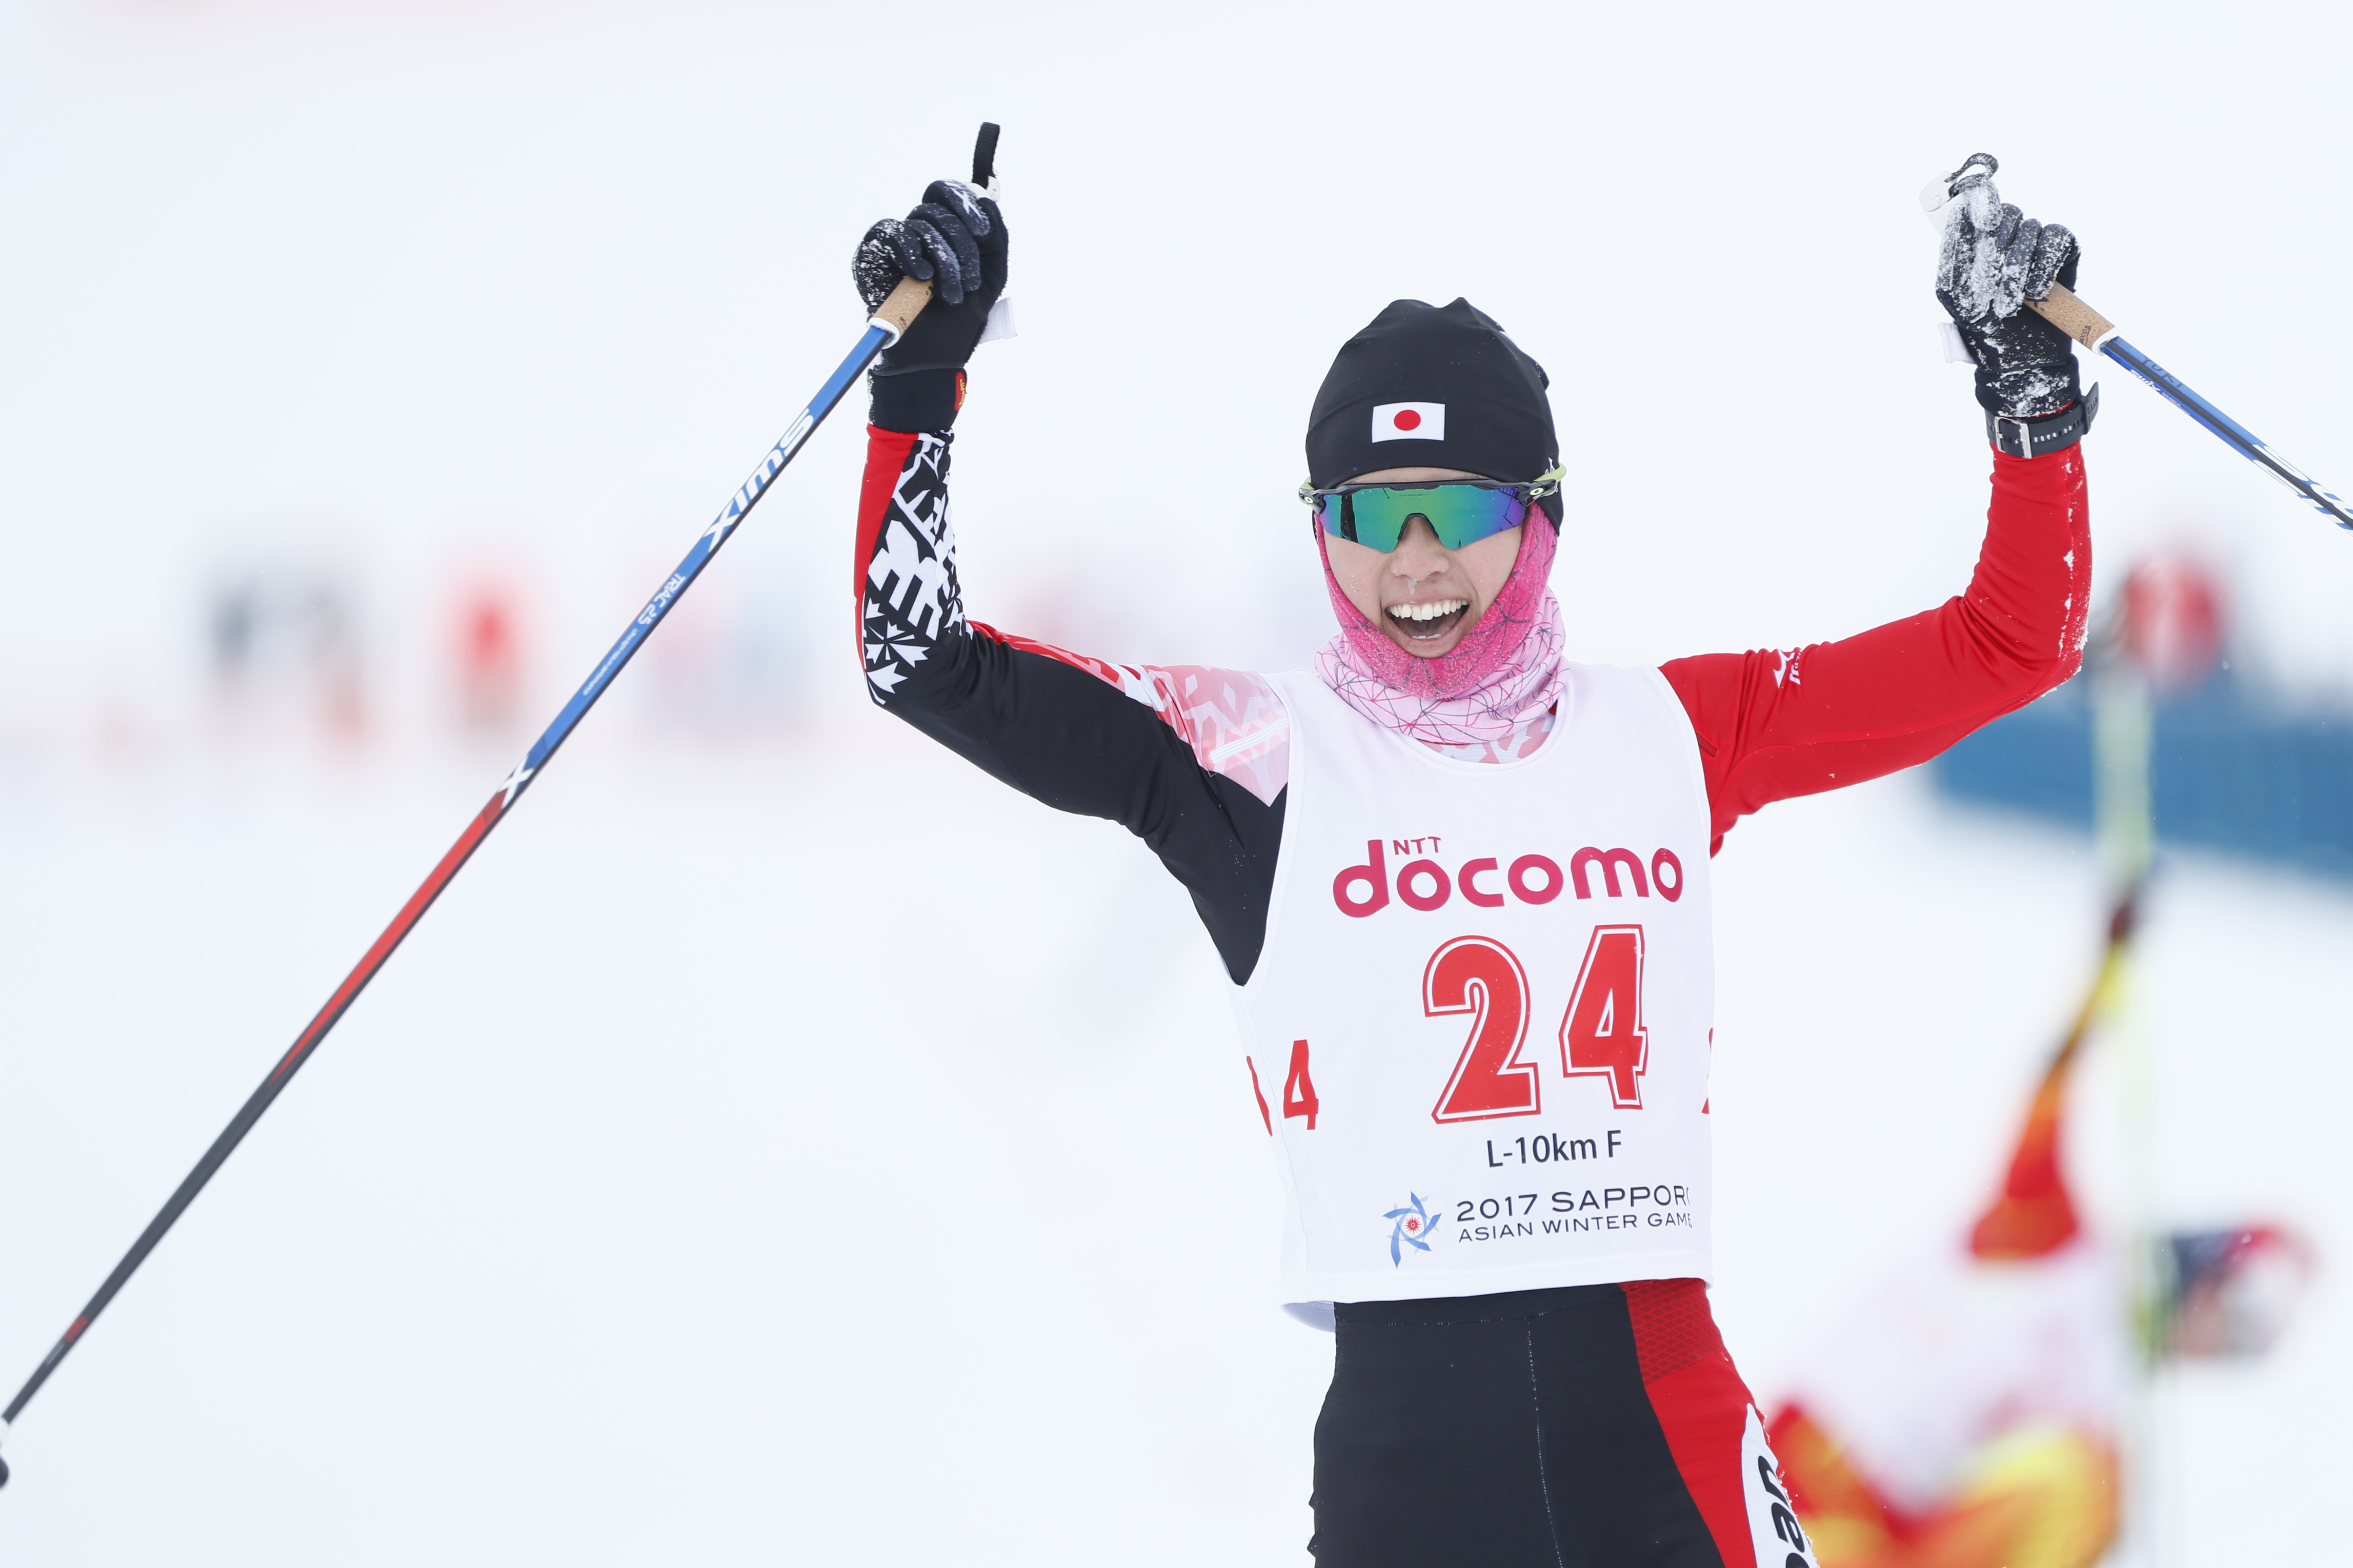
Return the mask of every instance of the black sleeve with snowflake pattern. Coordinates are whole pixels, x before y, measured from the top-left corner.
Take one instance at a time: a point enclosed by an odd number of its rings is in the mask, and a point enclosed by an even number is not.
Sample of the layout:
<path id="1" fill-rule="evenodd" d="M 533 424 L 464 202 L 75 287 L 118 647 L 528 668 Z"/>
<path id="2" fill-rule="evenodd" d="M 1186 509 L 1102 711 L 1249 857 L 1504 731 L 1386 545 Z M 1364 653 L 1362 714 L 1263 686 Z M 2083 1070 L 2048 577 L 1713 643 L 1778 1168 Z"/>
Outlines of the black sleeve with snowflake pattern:
<path id="1" fill-rule="evenodd" d="M 1004 783 L 1057 809 L 1117 821 L 1145 841 L 1187 889 L 1230 976 L 1246 982 L 1261 952 L 1286 796 L 1264 804 L 1240 784 L 1201 767 L 1190 748 L 1154 710 L 1083 668 L 1007 642 L 965 619 L 946 496 L 951 435 L 871 430 L 858 540 L 860 633 L 871 700 Z"/>

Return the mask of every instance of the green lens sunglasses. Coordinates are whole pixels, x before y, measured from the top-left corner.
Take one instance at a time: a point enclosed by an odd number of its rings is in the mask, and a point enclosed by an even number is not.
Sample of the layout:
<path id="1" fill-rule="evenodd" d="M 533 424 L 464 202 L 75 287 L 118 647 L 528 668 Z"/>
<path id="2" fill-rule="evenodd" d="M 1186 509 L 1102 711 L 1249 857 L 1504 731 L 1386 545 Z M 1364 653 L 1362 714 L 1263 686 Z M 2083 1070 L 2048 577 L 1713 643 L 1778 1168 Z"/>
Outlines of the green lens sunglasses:
<path id="1" fill-rule="evenodd" d="M 1377 484 L 1319 489 L 1310 480 L 1300 487 L 1300 500 L 1313 507 L 1324 533 L 1388 553 L 1396 549 L 1411 517 L 1422 517 L 1444 549 L 1452 552 L 1524 523 L 1529 509 L 1538 500 L 1559 490 L 1566 467 L 1553 468 L 1532 481 L 1517 483 L 1484 480 L 1447 480 L 1404 484 Z"/>

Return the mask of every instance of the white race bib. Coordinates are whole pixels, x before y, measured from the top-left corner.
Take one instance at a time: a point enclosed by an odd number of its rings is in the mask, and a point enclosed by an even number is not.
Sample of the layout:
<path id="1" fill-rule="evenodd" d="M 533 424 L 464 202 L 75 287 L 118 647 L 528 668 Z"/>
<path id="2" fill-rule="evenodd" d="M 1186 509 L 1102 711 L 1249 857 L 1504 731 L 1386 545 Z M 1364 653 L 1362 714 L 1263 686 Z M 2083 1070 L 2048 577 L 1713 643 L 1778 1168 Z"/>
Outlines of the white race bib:
<path id="1" fill-rule="evenodd" d="M 1535 756 L 1495 764 L 1451 760 L 1364 720 L 1309 674 L 1272 676 L 1292 713 L 1289 798 L 1264 948 L 1235 1005 L 1286 1191 L 1283 1300 L 1294 1315 L 1328 1327 L 1331 1302 L 1452 1296 L 1635 1279 L 1708 1277 L 1712 1199 L 1706 1100 L 1713 988 L 1707 806 L 1695 740 L 1682 705 L 1656 670 L 1567 665 L 1557 726 Z"/>

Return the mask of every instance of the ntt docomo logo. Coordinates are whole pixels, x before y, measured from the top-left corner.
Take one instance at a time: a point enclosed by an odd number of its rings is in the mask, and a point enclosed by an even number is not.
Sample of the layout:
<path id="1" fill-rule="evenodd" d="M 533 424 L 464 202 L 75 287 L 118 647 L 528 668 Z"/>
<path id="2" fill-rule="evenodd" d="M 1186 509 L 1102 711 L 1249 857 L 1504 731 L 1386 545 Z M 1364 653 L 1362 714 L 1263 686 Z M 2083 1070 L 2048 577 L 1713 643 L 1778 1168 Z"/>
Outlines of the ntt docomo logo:
<path id="1" fill-rule="evenodd" d="M 1599 867 L 1603 891 L 1610 898 L 1623 897 L 1629 886 L 1634 897 L 1649 898 L 1653 890 L 1669 903 L 1678 900 L 1684 886 L 1681 860 L 1669 849 L 1660 847 L 1646 863 L 1631 849 L 1585 847 L 1571 857 L 1567 876 L 1556 861 L 1541 854 L 1522 855 L 1504 868 L 1499 858 L 1478 858 L 1461 863 L 1451 875 L 1433 858 L 1412 858 L 1398 868 L 1394 884 L 1396 897 L 1409 908 L 1426 912 L 1442 908 L 1458 891 L 1469 903 L 1491 909 L 1505 906 L 1507 894 L 1533 906 L 1549 903 L 1569 886 L 1579 900 L 1593 898 L 1591 871 Z M 1342 868 L 1332 883 L 1333 900 L 1341 912 L 1354 918 L 1368 917 L 1388 905 L 1392 888 L 1383 840 L 1367 840 L 1367 862 Z M 1440 844 L 1438 837 L 1389 841 L 1397 855 L 1419 855 L 1425 844 L 1434 855 Z"/>

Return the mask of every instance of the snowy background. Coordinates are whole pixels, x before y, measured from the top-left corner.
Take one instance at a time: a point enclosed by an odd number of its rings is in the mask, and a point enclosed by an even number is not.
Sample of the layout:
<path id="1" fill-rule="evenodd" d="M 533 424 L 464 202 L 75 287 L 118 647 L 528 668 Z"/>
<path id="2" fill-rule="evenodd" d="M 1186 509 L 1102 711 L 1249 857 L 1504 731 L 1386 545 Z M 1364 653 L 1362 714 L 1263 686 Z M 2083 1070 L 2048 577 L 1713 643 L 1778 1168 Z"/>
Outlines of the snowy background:
<path id="1" fill-rule="evenodd" d="M 263 1072 L 857 333 L 846 256 L 863 226 L 965 165 L 976 122 L 1000 120 L 1021 337 L 979 356 L 955 478 L 968 602 L 982 619 L 1120 658 L 1294 667 L 1326 614 L 1295 501 L 1304 409 L 1334 346 L 1391 297 L 1472 298 L 1548 366 L 1576 483 L 1556 583 L 1583 658 L 1625 662 L 1838 636 L 1936 602 L 1967 580 L 1988 466 L 1965 371 L 1939 363 L 1920 184 L 1980 148 L 2002 155 L 2004 195 L 2084 237 L 2084 292 L 2151 353 L 2340 490 L 2353 482 L 2353 396 L 2314 353 L 2353 341 L 2332 79 L 2349 24 L 2318 8 L 2078 7 L 2026 21 L 1881 7 L 1093 6 L 101 3 L 0 5 L 0 531 L 15 589 L 0 637 L 0 1395 L 14 1388 Z M 860 451 L 854 408 L 821 437 L 10 1436 L 0 1554 L 9 1564 L 621 1562 L 1304 1563 L 1310 1431 L 1331 1347 L 1273 1310 L 1274 1184 L 1212 952 L 1177 889 L 1115 828 L 1036 809 L 867 709 L 850 648 L 848 541 Z M 1913 777 L 1778 807 L 1736 830 L 1719 863 L 1719 1319 L 1753 1385 L 1770 1400 L 1843 1289 L 1973 1215 L 2097 944 L 2102 886 L 2085 842 L 1943 806 Z M 2179 1224 L 2280 1216 L 2315 1237 L 2327 1270 L 2298 1328 L 2267 1363 L 2168 1379 L 2159 1489 L 2170 1565 L 2297 1559 L 2335 1541 L 2353 1321 L 2341 1137 L 2349 889 L 2218 858 L 2170 859 L 2142 966 L 2161 1210 Z M 2225 571 L 2242 667 L 2318 699 L 2353 694 L 2353 544 L 2113 371 L 2091 456 L 2100 570 L 2189 542 Z M 2104 1214 L 2119 1213 L 2113 1063 L 2094 1057 L 2075 1164 Z"/>

